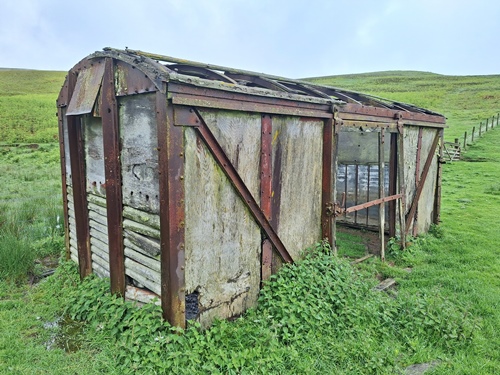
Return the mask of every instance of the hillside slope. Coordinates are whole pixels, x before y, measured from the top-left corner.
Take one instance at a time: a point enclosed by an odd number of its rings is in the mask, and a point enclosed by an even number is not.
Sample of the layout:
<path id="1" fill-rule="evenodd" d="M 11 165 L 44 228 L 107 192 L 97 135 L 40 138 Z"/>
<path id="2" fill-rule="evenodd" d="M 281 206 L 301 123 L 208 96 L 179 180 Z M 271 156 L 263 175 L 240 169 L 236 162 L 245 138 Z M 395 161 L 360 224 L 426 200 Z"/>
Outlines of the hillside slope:
<path id="1" fill-rule="evenodd" d="M 310 82 L 353 90 L 412 104 L 446 115 L 449 128 L 445 132 L 445 138 L 449 140 L 463 136 L 463 133 L 487 118 L 500 112 L 500 75 L 472 76 L 447 76 L 427 72 L 405 71 L 387 71 L 371 73 L 307 78 Z"/>
<path id="2" fill-rule="evenodd" d="M 56 99 L 65 77 L 66 72 L 8 69 L 1 69 L 0 74 L 0 143 L 40 143 L 53 142 L 57 140 L 58 128 L 56 113 Z"/>

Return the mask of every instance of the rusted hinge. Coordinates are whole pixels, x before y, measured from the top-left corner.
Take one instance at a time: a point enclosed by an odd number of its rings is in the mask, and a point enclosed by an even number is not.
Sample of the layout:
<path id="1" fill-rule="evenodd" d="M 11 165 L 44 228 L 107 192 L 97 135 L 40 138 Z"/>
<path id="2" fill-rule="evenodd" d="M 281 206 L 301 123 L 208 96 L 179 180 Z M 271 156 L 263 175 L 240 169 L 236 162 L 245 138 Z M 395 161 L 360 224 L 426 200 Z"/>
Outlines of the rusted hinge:
<path id="1" fill-rule="evenodd" d="M 326 203 L 325 208 L 325 212 L 326 216 L 330 217 L 331 216 L 336 217 L 340 216 L 344 214 L 345 210 L 344 205 L 345 207 L 345 193 L 343 193 L 342 196 L 342 201 L 341 203 L 337 201 L 334 202 L 330 202 Z"/>
<path id="2" fill-rule="evenodd" d="M 397 112 L 395 115 L 396 123 L 399 134 L 403 135 L 403 124 L 402 120 L 403 116 L 401 112 Z"/>

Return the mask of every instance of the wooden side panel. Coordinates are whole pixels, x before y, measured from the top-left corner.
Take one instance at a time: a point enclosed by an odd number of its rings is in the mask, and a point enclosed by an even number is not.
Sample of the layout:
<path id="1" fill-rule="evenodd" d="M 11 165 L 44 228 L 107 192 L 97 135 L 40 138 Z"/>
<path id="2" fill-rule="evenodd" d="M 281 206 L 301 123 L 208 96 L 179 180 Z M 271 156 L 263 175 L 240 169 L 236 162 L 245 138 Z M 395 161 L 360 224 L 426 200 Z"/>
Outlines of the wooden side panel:
<path id="1" fill-rule="evenodd" d="M 118 97 L 119 113 L 120 135 L 122 149 L 121 153 L 123 212 L 123 232 L 124 236 L 125 272 L 129 282 L 138 287 L 147 289 L 159 296 L 161 291 L 160 282 L 159 203 L 158 156 L 157 127 L 156 122 L 155 93 Z"/>
<path id="2" fill-rule="evenodd" d="M 260 229 L 233 187 L 204 144 L 198 139 L 194 130 L 190 128 L 185 128 L 185 223 L 185 264 L 186 300 L 191 296 L 196 296 L 194 309 L 191 303 L 186 303 L 187 310 L 185 315 L 194 316 L 205 326 L 210 324 L 215 317 L 225 318 L 239 314 L 256 303 L 259 291 L 260 277 L 260 254 L 261 234 Z M 229 115 L 217 114 L 217 121 L 214 117 L 208 121 L 222 143 L 228 147 L 228 155 L 238 167 L 244 179 L 252 177 L 255 181 L 248 181 L 258 200 L 258 179 L 252 169 L 258 170 L 260 151 L 256 145 L 260 143 L 260 117 L 243 116 L 239 126 L 245 126 L 245 135 L 238 140 L 238 129 L 231 127 L 225 132 L 221 128 L 238 119 L 231 120 Z M 228 144 L 232 136 L 236 144 Z"/>
<path id="3" fill-rule="evenodd" d="M 273 117 L 273 167 L 273 225 L 284 244 L 294 260 L 299 258 L 301 251 L 321 239 L 321 227 L 322 163 L 323 131 L 323 122 L 318 120 L 306 120 L 296 117 L 286 117 Z"/>
<path id="4" fill-rule="evenodd" d="M 415 183 L 415 175 L 417 152 L 418 139 L 419 127 L 413 126 L 405 126 L 404 131 L 404 170 L 406 193 L 406 202 L 407 202 L 405 215 L 407 214 L 416 191 Z M 421 153 L 421 157 L 425 158 L 425 154 Z M 426 159 L 420 164 L 423 165 Z"/>
<path id="5" fill-rule="evenodd" d="M 426 177 L 425 183 L 419 200 L 417 212 L 417 227 L 416 229 L 417 233 L 422 233 L 427 232 L 430 226 L 433 222 L 435 204 L 434 206 L 435 192 L 437 181 L 438 156 L 439 148 L 436 151 Z M 422 160 L 420 164 L 420 175 L 422 174 L 423 168 L 429 154 L 434 139 L 439 131 L 439 129 L 432 129 L 424 128 L 422 135 L 422 147 L 421 156 Z"/>
<path id="6" fill-rule="evenodd" d="M 159 204 L 158 191 L 159 187 L 158 172 L 158 160 L 155 109 L 155 93 L 122 97 L 118 98 L 119 102 L 119 112 L 120 132 L 122 143 L 122 151 L 121 155 L 122 169 L 123 203 L 128 206 L 148 212 L 159 213 Z"/>
<path id="7" fill-rule="evenodd" d="M 211 131 L 216 138 L 247 187 L 257 202 L 260 203 L 260 178 L 259 174 L 260 154 L 260 143 L 261 115 L 255 114 L 226 111 L 199 111 Z"/>

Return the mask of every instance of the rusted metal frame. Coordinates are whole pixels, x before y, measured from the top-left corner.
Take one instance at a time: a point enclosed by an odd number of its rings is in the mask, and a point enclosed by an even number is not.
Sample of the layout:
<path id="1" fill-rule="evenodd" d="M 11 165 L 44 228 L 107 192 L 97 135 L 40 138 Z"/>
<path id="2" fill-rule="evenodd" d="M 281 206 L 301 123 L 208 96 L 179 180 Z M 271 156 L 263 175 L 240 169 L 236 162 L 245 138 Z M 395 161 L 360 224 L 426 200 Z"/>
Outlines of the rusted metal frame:
<path id="1" fill-rule="evenodd" d="M 57 102 L 58 112 L 58 129 L 59 139 L 60 161 L 62 184 L 62 194 L 63 212 L 65 243 L 65 254 L 66 260 L 70 260 L 70 249 L 69 226 L 68 196 L 67 189 L 67 181 L 66 158 L 64 132 L 65 108 L 69 102 L 69 81 L 67 76 Z"/>
<path id="2" fill-rule="evenodd" d="M 139 94 L 153 92 L 157 90 L 155 83 L 145 74 L 139 69 L 127 62 L 118 60 L 115 60 L 115 96 L 123 96 Z"/>
<path id="3" fill-rule="evenodd" d="M 355 178 L 354 197 L 354 204 L 357 205 L 358 203 L 358 197 L 359 183 L 358 178 L 359 180 L 359 165 L 356 161 L 355 168 Z M 355 211 L 354 214 L 354 222 L 357 224 L 358 211 Z"/>
<path id="4" fill-rule="evenodd" d="M 334 128 L 333 119 L 328 119 L 323 122 L 322 172 L 322 238 L 327 240 L 332 249 L 334 246 L 334 239 L 332 235 L 332 220 L 334 212 L 333 193 L 333 184 L 332 175 L 334 159 L 333 158 L 333 154 Z"/>
<path id="5" fill-rule="evenodd" d="M 358 116 L 361 118 L 352 120 L 346 119 L 342 119 L 343 130 L 347 129 L 352 128 L 359 130 L 361 128 L 377 129 L 378 128 L 385 128 L 387 132 L 397 132 L 397 126 L 393 119 L 386 119 L 385 123 L 382 119 L 376 119 L 379 121 L 371 121 L 367 119 L 362 116 Z"/>
<path id="6" fill-rule="evenodd" d="M 367 179 L 367 192 L 366 201 L 369 202 L 370 200 L 370 177 L 371 165 L 368 164 Z M 366 226 L 370 225 L 369 224 L 369 207 L 366 207 Z"/>
<path id="7" fill-rule="evenodd" d="M 443 152 L 444 140 L 444 131 L 442 128 L 439 132 L 440 141 L 439 158 L 437 172 L 437 177 L 435 193 L 434 207 L 433 224 L 439 224 L 440 220 L 441 202 L 441 198 L 442 176 Z"/>
<path id="8" fill-rule="evenodd" d="M 401 198 L 403 194 L 393 194 L 395 195 L 386 196 L 378 199 L 350 207 L 345 210 L 346 213 L 350 213 L 359 211 L 363 209 L 367 209 L 367 208 L 389 202 L 393 202 Z"/>
<path id="9" fill-rule="evenodd" d="M 422 144 L 423 128 L 419 127 L 417 142 L 416 162 L 415 169 L 415 190 L 418 187 L 420 179 L 420 170 L 421 158 Z M 413 218 L 412 217 L 413 223 L 413 230 L 412 235 L 415 236 L 417 235 L 417 230 L 418 206 L 417 204 L 417 209 L 415 210 L 415 214 Z"/>
<path id="10" fill-rule="evenodd" d="M 204 67 L 200 67 L 184 64 L 173 64 L 168 66 L 168 68 L 182 74 L 190 75 L 194 75 L 201 78 L 208 79 L 217 80 L 228 83 L 233 84 L 237 84 L 237 82 L 228 76 L 206 68 Z"/>
<path id="11" fill-rule="evenodd" d="M 184 129 L 174 125 L 174 108 L 163 92 L 156 92 L 156 112 L 158 143 L 160 220 L 161 282 L 161 304 L 164 318 L 173 326 L 185 328 L 185 223 L 184 150 Z"/>
<path id="12" fill-rule="evenodd" d="M 74 205 L 74 209 L 76 229 L 80 277 L 83 278 L 91 274 L 92 268 L 90 246 L 90 233 L 85 171 L 85 158 L 84 143 L 82 129 L 81 116 L 67 116 L 68 137 L 70 156 Z M 69 92 L 72 93 L 76 80 L 76 73 L 70 71 L 68 75 L 68 80 Z"/>
<path id="13" fill-rule="evenodd" d="M 296 108 L 296 107 L 277 106 L 269 104 L 256 103 L 222 99 L 214 99 L 205 97 L 197 96 L 174 95 L 172 98 L 172 103 L 179 105 L 186 105 L 195 107 L 199 107 L 223 109 L 238 111 L 242 111 L 273 114 L 320 118 L 328 118 L 332 116 L 330 114 L 313 110 Z"/>
<path id="14" fill-rule="evenodd" d="M 240 102 L 248 102 L 258 104 L 265 104 L 273 106 L 279 106 L 313 110 L 319 112 L 326 112 L 330 118 L 332 116 L 331 109 L 331 104 L 324 99 L 311 98 L 315 100 L 307 100 L 309 97 L 287 93 L 282 93 L 283 97 L 273 97 L 262 95 L 258 93 L 251 93 L 230 91 L 226 91 L 219 89 L 207 87 L 199 87 L 180 82 L 173 81 L 169 83 L 169 94 L 172 99 L 176 96 L 187 95 L 202 98 L 206 100 L 213 101 L 217 99 L 225 99 Z M 268 90 L 261 90 L 265 93 Z"/>
<path id="15" fill-rule="evenodd" d="M 390 145 L 389 168 L 389 196 L 397 195 L 397 137 L 398 137 L 396 133 L 390 133 Z M 389 215 L 389 237 L 396 237 L 396 201 L 393 200 L 388 203 Z"/>
<path id="16" fill-rule="evenodd" d="M 427 124 L 427 126 L 438 126 L 445 127 L 445 117 L 438 114 L 433 114 L 409 112 L 399 112 L 389 109 L 377 107 L 363 106 L 348 103 L 340 107 L 341 116 L 344 120 L 355 119 L 358 115 L 373 116 L 374 118 L 378 118 L 382 121 L 385 121 L 382 118 L 394 119 L 400 115 L 405 124 L 412 121 L 421 121 Z"/>
<path id="17" fill-rule="evenodd" d="M 263 213 L 269 222 L 272 224 L 272 119 L 271 115 L 263 114 L 261 118 L 261 147 L 260 170 L 260 206 Z M 271 241 L 267 238 L 263 239 L 261 254 L 261 281 L 268 280 L 272 273 L 272 262 L 273 250 Z"/>
<path id="18" fill-rule="evenodd" d="M 294 261 L 267 218 L 241 178 L 215 137 L 210 130 L 198 111 L 194 108 L 200 120 L 200 126 L 195 128 L 198 135 L 204 143 L 229 180 L 248 208 L 254 219 L 264 232 L 274 248 L 275 248 L 284 262 L 291 263 Z"/>
<path id="19" fill-rule="evenodd" d="M 337 255 L 336 232 L 336 213 L 338 208 L 335 200 L 337 195 L 337 185 L 338 163 L 338 149 L 339 135 L 341 126 L 341 122 L 337 116 L 338 112 L 334 106 L 332 109 L 334 114 L 333 121 L 333 138 L 331 154 L 332 154 L 332 162 L 331 183 L 332 187 L 331 198 L 334 203 L 334 214 L 331 219 L 331 238 L 333 254 L 336 256 Z"/>
<path id="20" fill-rule="evenodd" d="M 411 224 L 417 209 L 419 199 L 424 187 L 427 175 L 435 155 L 434 155 L 439 142 L 440 136 L 438 132 L 435 137 L 428 155 L 420 177 L 420 180 L 408 213 L 406 216 L 406 231 L 407 233 Z"/>
<path id="21" fill-rule="evenodd" d="M 226 72 L 225 75 L 235 80 L 241 80 L 253 83 L 255 86 L 273 90 L 278 91 L 287 92 L 291 92 L 292 90 L 278 82 L 264 77 L 256 76 L 245 74 L 240 74 L 230 73 Z"/>
<path id="22" fill-rule="evenodd" d="M 385 128 L 381 128 L 379 134 L 379 151 L 378 149 L 379 165 L 379 199 L 383 200 L 379 207 L 379 223 L 380 251 L 380 256 L 382 261 L 386 260 L 385 259 L 385 203 L 383 201 L 385 194 L 385 157 L 384 153 L 385 149 L 384 145 L 385 143 Z"/>
<path id="23" fill-rule="evenodd" d="M 114 62 L 112 58 L 105 58 L 105 67 L 102 85 L 102 103 L 101 112 L 105 176 L 107 221 L 109 260 L 110 280 L 111 292 L 123 296 L 125 295 L 125 274 L 122 217 L 123 213 L 122 186 L 120 155 L 120 143 L 118 110 L 117 99 L 115 95 L 115 83 Z"/>

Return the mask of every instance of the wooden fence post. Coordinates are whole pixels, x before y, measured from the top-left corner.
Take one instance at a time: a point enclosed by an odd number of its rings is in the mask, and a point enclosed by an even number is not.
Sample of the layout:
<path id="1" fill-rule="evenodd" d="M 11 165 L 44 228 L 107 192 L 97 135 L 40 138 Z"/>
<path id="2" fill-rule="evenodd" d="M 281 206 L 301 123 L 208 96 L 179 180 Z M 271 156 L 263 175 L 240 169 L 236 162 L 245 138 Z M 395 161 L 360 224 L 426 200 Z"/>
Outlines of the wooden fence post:
<path id="1" fill-rule="evenodd" d="M 481 137 L 482 131 L 481 132 L 482 128 L 482 122 L 480 122 L 479 127 L 479 137 Z"/>
<path id="2" fill-rule="evenodd" d="M 475 125 L 472 130 L 472 132 L 471 143 L 475 142 L 474 141 Z"/>
<path id="3" fill-rule="evenodd" d="M 464 150 L 466 149 L 467 133 L 467 131 L 465 131 L 464 136 L 464 141 L 463 146 Z"/>

